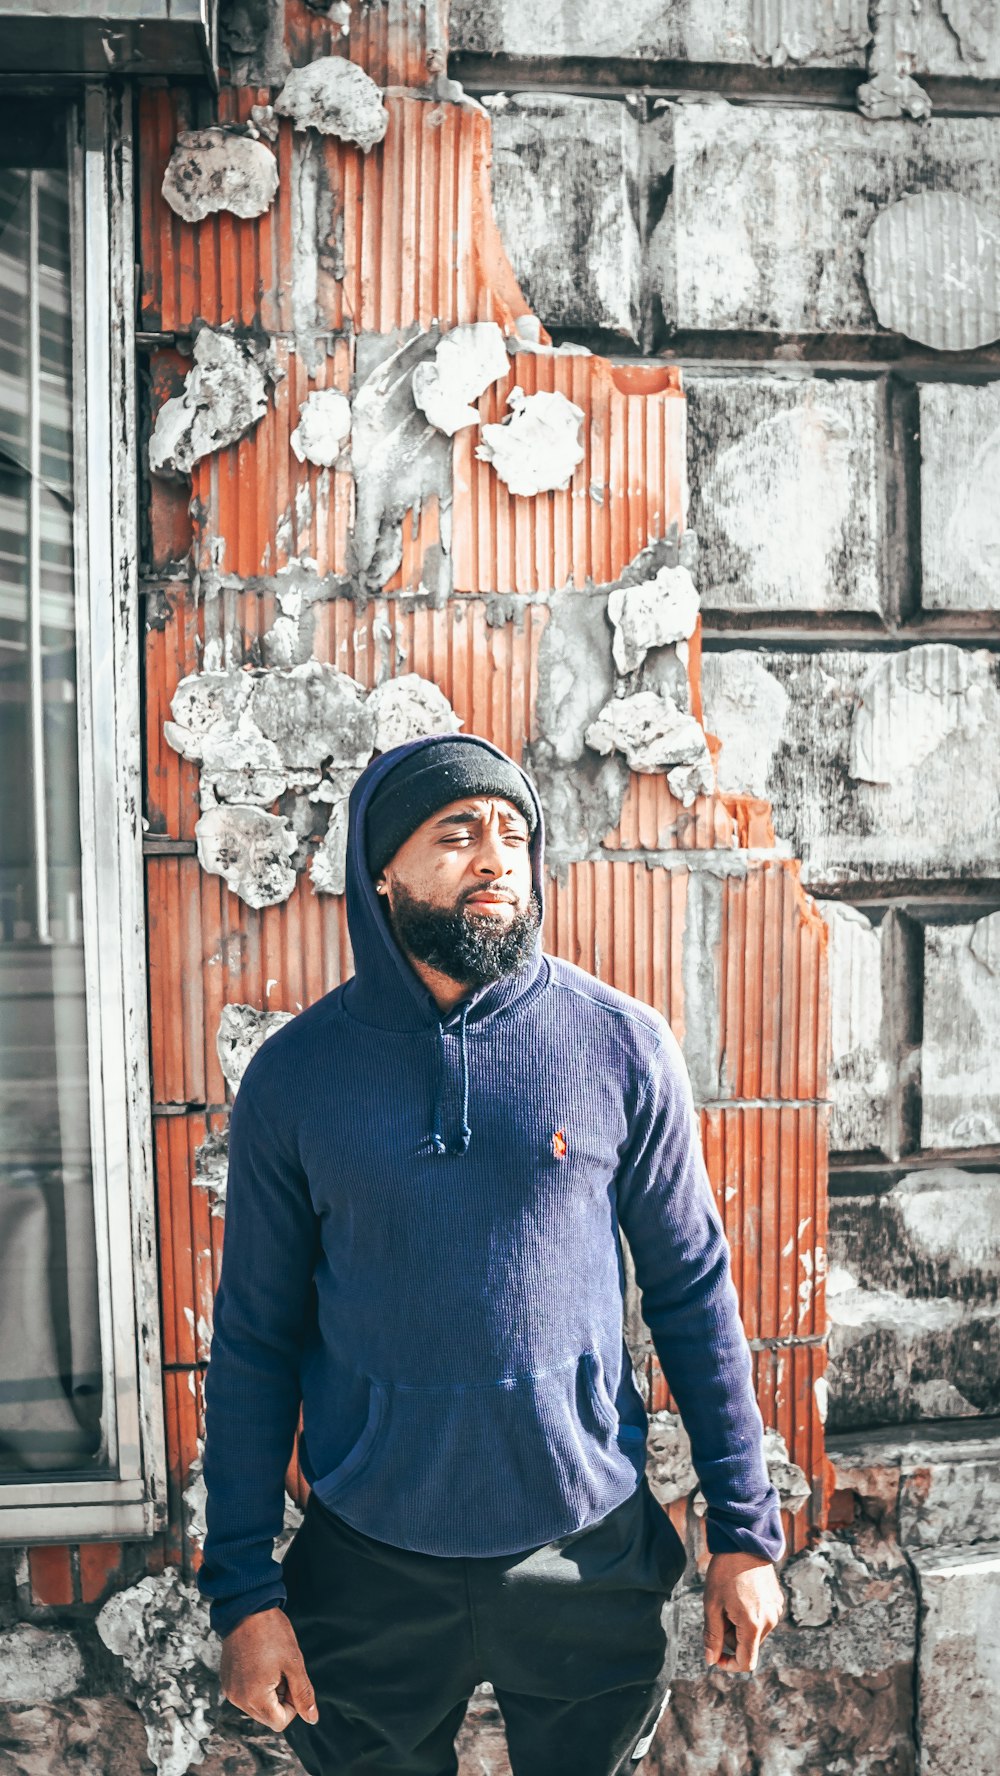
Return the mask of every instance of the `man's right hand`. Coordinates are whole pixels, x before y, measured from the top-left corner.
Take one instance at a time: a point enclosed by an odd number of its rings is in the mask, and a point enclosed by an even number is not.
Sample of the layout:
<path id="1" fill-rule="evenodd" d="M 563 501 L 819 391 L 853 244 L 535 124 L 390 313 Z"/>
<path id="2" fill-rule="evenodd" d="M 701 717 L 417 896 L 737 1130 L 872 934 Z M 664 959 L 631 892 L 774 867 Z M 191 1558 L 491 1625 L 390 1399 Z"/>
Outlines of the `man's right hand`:
<path id="1" fill-rule="evenodd" d="M 293 1627 L 284 1610 L 277 1605 L 246 1616 L 223 1638 L 220 1673 L 223 1695 L 249 1717 L 282 1732 L 297 1713 L 312 1724 L 319 1720 L 315 1697 Z"/>

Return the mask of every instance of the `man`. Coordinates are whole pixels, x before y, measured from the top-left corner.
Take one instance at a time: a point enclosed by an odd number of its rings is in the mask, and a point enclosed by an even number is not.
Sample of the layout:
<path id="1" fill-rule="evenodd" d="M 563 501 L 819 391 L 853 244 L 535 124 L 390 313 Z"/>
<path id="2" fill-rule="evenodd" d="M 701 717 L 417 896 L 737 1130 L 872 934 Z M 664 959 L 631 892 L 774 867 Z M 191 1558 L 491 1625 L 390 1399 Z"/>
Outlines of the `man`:
<path id="1" fill-rule="evenodd" d="M 531 779 L 491 742 L 461 734 L 413 741 L 377 757 L 356 782 L 349 801 L 347 912 L 356 973 L 269 1038 L 248 1065 L 232 1114 L 224 1253 L 206 1387 L 207 1533 L 198 1581 L 222 1644 L 223 1692 L 247 1714 L 283 1732 L 312 1776 L 441 1776 L 456 1769 L 453 1740 L 476 1682 L 490 1680 L 503 1713 L 514 1776 L 604 1776 L 636 1766 L 667 1698 L 672 1651 L 664 1626 L 685 1550 L 645 1481 L 646 1417 L 623 1339 L 621 1227 L 632 1251 L 647 1325 L 687 1429 L 707 1509 L 706 1660 L 748 1672 L 782 1609 L 774 1562 L 785 1548 L 723 1233 L 703 1163 L 688 1075 L 671 1028 L 658 1012 L 543 951 L 543 816 Z M 273 1560 L 301 1394 L 300 1462 L 312 1492 L 283 1566 Z"/>

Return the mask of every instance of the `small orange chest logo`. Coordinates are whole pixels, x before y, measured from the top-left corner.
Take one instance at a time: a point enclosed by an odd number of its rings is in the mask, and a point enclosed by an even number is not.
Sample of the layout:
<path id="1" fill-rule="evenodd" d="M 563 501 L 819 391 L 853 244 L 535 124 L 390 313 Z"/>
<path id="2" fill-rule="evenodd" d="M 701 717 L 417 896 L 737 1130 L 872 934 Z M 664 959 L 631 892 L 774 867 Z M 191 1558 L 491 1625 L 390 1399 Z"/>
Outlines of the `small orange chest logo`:
<path id="1" fill-rule="evenodd" d="M 567 1150 L 567 1144 L 565 1132 L 562 1130 L 558 1130 L 553 1134 L 552 1141 L 553 1152 L 555 1157 L 562 1158 L 566 1156 Z"/>

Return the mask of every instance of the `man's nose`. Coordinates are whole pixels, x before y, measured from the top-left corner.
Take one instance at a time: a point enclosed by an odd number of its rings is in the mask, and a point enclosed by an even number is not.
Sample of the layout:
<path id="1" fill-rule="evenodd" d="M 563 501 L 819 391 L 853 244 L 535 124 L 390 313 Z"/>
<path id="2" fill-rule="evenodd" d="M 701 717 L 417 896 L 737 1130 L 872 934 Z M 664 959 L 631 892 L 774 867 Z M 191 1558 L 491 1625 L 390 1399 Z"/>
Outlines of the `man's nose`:
<path id="1" fill-rule="evenodd" d="M 500 834 L 487 827 L 482 833 L 474 866 L 476 873 L 493 876 L 505 874 L 509 861 L 505 856 Z"/>

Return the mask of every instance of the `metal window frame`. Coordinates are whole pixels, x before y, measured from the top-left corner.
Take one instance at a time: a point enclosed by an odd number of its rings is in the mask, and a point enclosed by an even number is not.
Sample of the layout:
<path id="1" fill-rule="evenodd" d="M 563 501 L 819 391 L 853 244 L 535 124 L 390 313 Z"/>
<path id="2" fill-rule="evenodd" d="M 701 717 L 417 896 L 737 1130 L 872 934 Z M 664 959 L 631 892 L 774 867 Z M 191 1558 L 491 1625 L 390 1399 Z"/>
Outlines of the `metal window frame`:
<path id="1" fill-rule="evenodd" d="M 149 1538 L 167 1523 L 167 1469 L 164 1429 L 148 1034 L 146 937 L 142 855 L 141 638 L 137 577 L 136 444 L 134 353 L 132 94 L 130 88 L 103 82 L 87 86 L 69 114 L 71 229 L 73 246 L 74 440 L 78 481 L 74 504 L 82 895 L 104 1406 L 108 1471 L 74 1478 L 44 1475 L 0 1484 L 0 1543 Z"/>

